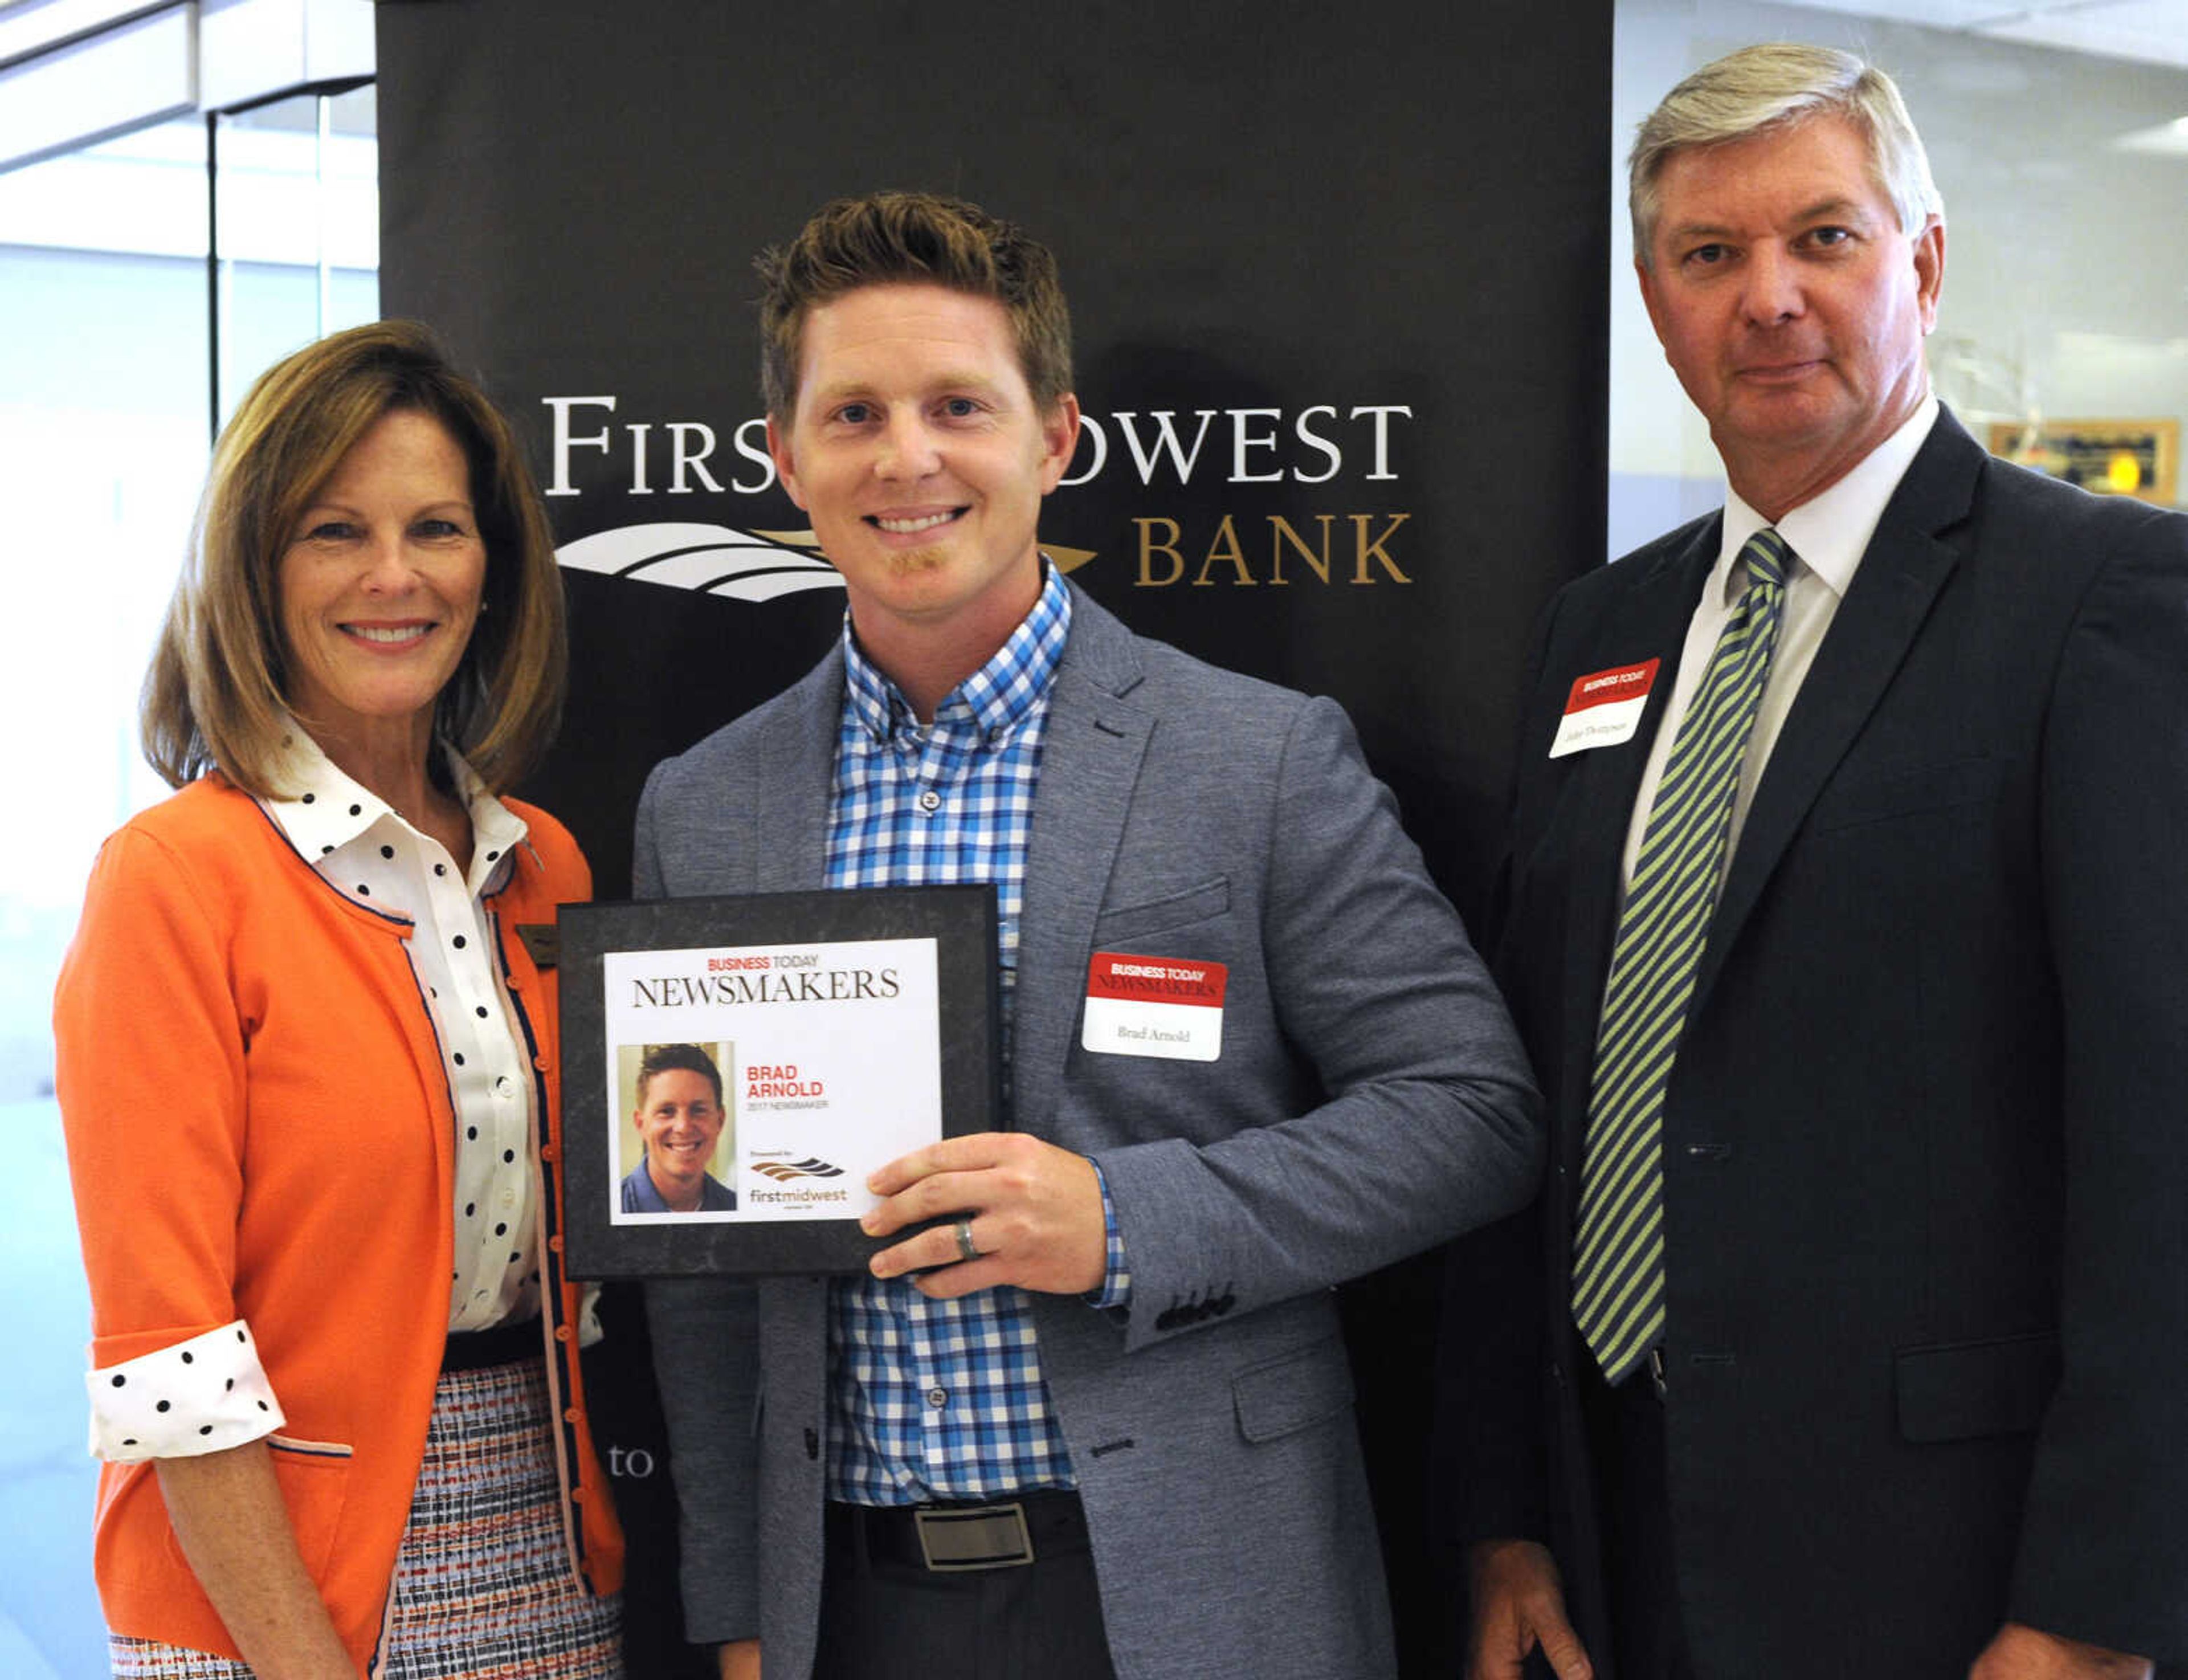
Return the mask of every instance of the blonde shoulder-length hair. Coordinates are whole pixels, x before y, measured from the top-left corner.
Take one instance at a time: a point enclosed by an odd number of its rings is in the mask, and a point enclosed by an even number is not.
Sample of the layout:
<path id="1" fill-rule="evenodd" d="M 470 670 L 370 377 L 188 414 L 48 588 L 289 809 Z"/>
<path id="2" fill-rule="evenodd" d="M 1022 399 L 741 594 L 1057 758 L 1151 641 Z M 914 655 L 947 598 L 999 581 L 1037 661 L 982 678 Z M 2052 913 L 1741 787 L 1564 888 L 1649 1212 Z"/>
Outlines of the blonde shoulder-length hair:
<path id="1" fill-rule="evenodd" d="M 148 761 L 175 787 L 213 769 L 251 792 L 271 796 L 290 711 L 279 588 L 280 562 L 300 518 L 349 449 L 386 413 L 416 410 L 445 426 L 468 461 L 471 497 L 488 558 L 482 611 L 459 667 L 437 700 L 436 726 L 497 793 L 516 784 L 552 739 L 563 696 L 567 661 L 563 597 L 550 527 L 533 479 L 509 425 L 478 387 L 455 370 L 429 330 L 414 322 L 385 321 L 336 333 L 289 356 L 259 377 L 218 438 L 188 555 L 141 696 L 140 738 Z"/>

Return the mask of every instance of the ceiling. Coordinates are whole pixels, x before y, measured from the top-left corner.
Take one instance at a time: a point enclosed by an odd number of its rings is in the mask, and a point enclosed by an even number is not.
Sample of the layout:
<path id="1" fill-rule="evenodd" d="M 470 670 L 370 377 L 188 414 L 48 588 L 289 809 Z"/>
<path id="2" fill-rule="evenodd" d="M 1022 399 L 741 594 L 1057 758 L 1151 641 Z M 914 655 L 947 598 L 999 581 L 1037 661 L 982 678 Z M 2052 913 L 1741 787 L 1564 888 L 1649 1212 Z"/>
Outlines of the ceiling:
<path id="1" fill-rule="evenodd" d="M 1814 8 L 1881 18 L 2014 42 L 2188 68 L 2188 0 L 2026 0 L 2016 5 L 2010 0 L 1796 0 Z"/>

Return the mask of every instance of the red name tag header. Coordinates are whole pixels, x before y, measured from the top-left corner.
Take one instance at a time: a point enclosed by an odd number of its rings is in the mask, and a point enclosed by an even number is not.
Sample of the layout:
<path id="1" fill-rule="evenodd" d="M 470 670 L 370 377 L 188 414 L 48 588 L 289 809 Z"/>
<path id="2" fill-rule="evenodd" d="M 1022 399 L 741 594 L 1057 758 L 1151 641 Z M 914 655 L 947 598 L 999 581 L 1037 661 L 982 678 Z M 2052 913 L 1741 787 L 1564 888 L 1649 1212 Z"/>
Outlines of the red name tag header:
<path id="1" fill-rule="evenodd" d="M 1654 657 L 1638 664 L 1609 669 L 1578 677 L 1574 682 L 1565 710 L 1568 716 L 1595 706 L 1642 698 L 1649 693 L 1661 659 Z"/>
<path id="2" fill-rule="evenodd" d="M 1223 963 L 1109 952 L 1096 952 L 1090 966 L 1088 995 L 1092 997 L 1218 1007 L 1223 1003 L 1228 967 Z"/>

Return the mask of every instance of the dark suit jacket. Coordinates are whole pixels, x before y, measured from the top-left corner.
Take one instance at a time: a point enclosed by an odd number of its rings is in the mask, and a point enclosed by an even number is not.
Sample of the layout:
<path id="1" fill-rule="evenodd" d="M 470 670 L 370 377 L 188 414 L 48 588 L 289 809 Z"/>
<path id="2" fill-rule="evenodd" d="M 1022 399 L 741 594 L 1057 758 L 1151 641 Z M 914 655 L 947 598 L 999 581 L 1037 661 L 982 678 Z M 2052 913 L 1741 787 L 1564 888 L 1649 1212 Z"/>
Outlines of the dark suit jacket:
<path id="1" fill-rule="evenodd" d="M 2134 502 L 2098 499 L 1991 459 L 1944 414 L 1895 493 L 1777 741 L 1731 864 L 1671 1083 L 1665 1120 L 1669 1494 L 1680 1598 L 1699 1674 L 1706 1677 L 1957 1676 L 2004 1618 L 2146 1655 L 2188 1654 L 2188 521 Z M 1712 515 L 1569 587 L 1547 618 L 1523 724 L 1508 863 L 1489 945 L 1550 1103 L 1552 1170 L 1541 1209 L 1458 1257 L 1463 1290 L 1446 1352 L 1444 1467 L 1463 1536 L 1532 1532 L 1554 1540 L 1591 1654 L 1607 1666 L 1593 1493 L 1577 1414 L 1568 1275 L 1593 1043 L 1617 905 L 1619 857 L 1643 764 L 1721 527 Z M 1666 662 L 1631 741 L 1552 760 L 1545 755 L 1575 678 L 1655 656 Z"/>
<path id="2" fill-rule="evenodd" d="M 1130 1311 L 1100 1313 L 1077 1297 L 1032 1296 L 1044 1369 L 1086 1508 L 1111 1656 L 1121 1680 L 1368 1680 L 1393 1668 L 1387 1610 L 1331 1286 L 1522 1206 L 1540 1178 L 1537 1104 L 1502 1003 L 1334 705 L 1221 671 L 1142 639 L 1074 589 L 1072 626 L 1052 694 L 1029 843 L 1013 1016 L 1012 1124 L 1101 1163 L 1133 1274 Z M 705 1642 L 760 1633 L 770 1677 L 809 1672 L 820 1601 L 826 1345 L 822 1280 L 786 1277 L 756 1285 L 657 1281 L 646 1294 L 682 1517 L 688 1632 Z M 635 858 L 640 897 L 820 888 L 843 678 L 838 651 L 798 685 L 654 771 L 640 806 Z M 1086 1052 L 1080 1040 L 1090 959 L 1097 950 L 1194 957 L 1228 965 L 1220 1057 L 1200 1063 Z"/>

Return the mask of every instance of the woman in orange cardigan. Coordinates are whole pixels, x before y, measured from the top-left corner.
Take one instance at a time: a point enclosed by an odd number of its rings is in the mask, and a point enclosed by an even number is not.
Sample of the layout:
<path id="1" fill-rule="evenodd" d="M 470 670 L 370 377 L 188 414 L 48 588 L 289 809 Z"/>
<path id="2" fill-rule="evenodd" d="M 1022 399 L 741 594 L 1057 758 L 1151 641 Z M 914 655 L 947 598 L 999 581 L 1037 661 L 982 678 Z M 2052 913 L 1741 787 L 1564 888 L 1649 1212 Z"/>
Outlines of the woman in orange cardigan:
<path id="1" fill-rule="evenodd" d="M 536 492 L 505 422 L 416 326 L 391 322 L 340 333 L 283 361 L 257 383 L 218 441 L 195 541 L 144 691 L 146 753 L 179 792 L 124 827 L 103 848 L 56 998 L 58 1085 L 94 1313 L 88 1389 L 100 1483 L 95 1560 L 117 1676 L 617 1676 L 621 1539 L 587 1427 L 577 1350 L 594 1333 L 562 1262 L 555 972 L 539 931 L 590 888 L 584 857 L 553 818 L 499 796 L 543 748 L 558 713 L 565 662 L 561 583 Z"/>

